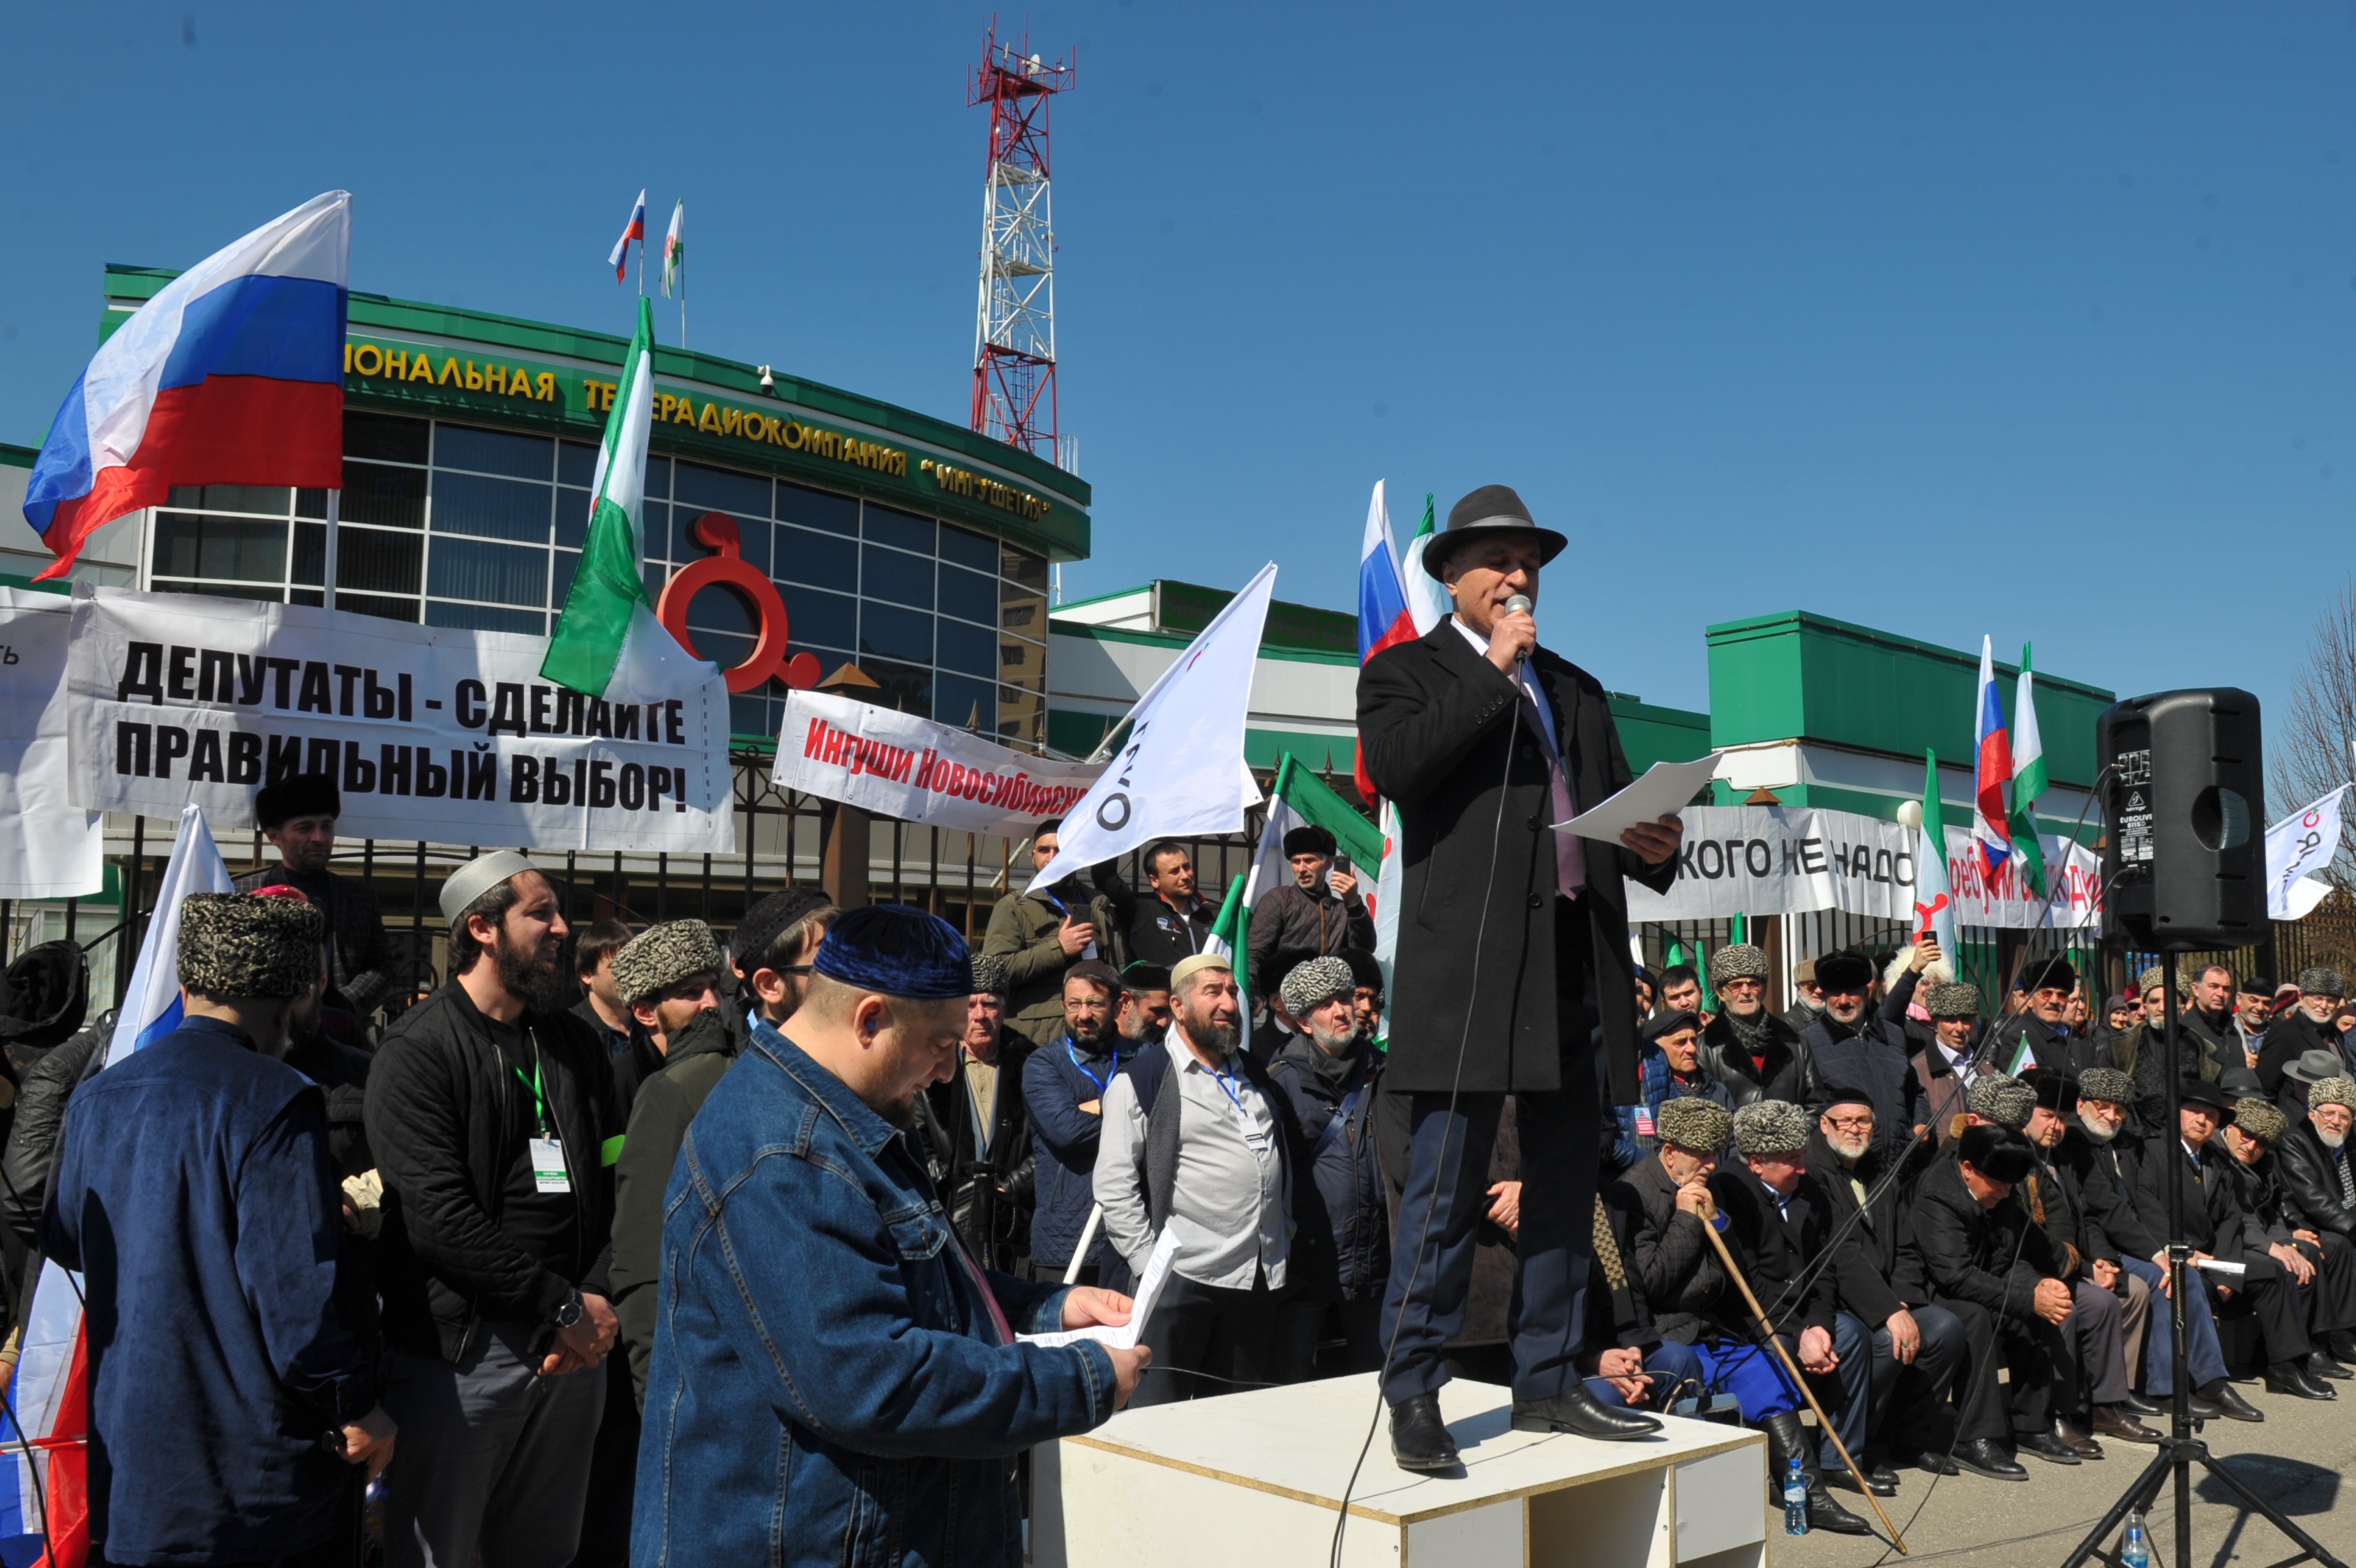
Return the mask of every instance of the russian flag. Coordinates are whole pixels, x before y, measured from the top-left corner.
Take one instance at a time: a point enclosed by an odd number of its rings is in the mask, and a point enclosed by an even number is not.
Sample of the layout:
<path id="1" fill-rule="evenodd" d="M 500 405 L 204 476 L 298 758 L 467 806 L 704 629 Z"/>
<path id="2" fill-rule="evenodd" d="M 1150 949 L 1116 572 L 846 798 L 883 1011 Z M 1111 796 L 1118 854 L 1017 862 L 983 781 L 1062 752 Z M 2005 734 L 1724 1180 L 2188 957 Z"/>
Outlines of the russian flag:
<path id="1" fill-rule="evenodd" d="M 90 1554 L 87 1456 L 89 1369 L 80 1284 L 69 1272 L 44 1261 L 26 1318 L 18 1368 L 8 1392 L 14 1421 L 0 1429 L 0 1568 L 83 1568 Z M 198 806 L 185 805 L 177 841 L 158 889 L 150 923 L 102 1067 L 109 1066 L 178 1027 L 183 1002 L 176 975 L 181 903 L 190 892 L 231 892 L 230 877 Z"/>
<path id="2" fill-rule="evenodd" d="M 164 502 L 174 486 L 225 484 L 340 489 L 343 357 L 347 317 L 350 195 L 339 190 L 325 194 L 233 243 L 174 280 L 113 331 L 66 397 L 31 471 L 23 514 L 58 558 L 37 576 L 59 577 L 70 568 L 88 535 L 117 517 Z"/>
<path id="3" fill-rule="evenodd" d="M 626 250 L 633 239 L 642 243 L 645 237 L 646 191 L 641 189 L 625 229 L 609 254 L 608 263 L 616 268 L 617 284 L 625 281 L 626 271 Z"/>
<path id="4" fill-rule="evenodd" d="M 1378 480 L 1374 487 L 1362 541 L 1358 602 L 1358 646 L 1361 665 L 1389 645 L 1414 639 L 1419 634 L 1398 572 L 1387 506 L 1384 481 Z M 1373 801 L 1377 794 L 1364 767 L 1363 758 L 1354 752 L 1354 776 L 1363 800 Z"/>
<path id="5" fill-rule="evenodd" d="M 2009 741 L 1992 662 L 1992 642 L 1984 635 L 1978 686 L 1974 801 L 1973 838 L 1992 883 L 2015 852 L 2009 834 L 2007 790 L 2014 776 Z"/>

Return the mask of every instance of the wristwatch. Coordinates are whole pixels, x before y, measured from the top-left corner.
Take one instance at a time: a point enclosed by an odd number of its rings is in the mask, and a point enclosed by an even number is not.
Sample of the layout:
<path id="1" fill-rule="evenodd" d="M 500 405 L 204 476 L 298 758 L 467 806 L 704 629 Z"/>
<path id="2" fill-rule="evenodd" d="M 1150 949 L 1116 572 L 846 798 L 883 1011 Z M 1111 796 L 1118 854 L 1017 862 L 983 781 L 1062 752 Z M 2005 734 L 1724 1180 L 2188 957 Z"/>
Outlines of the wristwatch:
<path id="1" fill-rule="evenodd" d="M 560 1329 L 568 1330 L 579 1324 L 582 1319 L 584 1308 L 581 1293 L 576 1289 L 565 1302 L 555 1312 L 553 1320 Z"/>

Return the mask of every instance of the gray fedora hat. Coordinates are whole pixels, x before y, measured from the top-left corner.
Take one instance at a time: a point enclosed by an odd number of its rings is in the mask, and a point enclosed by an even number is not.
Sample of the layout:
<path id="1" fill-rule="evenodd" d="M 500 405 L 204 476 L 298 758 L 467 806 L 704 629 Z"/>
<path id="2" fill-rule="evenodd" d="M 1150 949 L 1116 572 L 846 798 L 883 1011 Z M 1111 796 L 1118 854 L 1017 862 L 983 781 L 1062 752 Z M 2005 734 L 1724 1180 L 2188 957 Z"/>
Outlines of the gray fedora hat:
<path id="1" fill-rule="evenodd" d="M 2345 1073 L 2345 1065 L 2337 1054 L 2329 1050 L 2318 1048 L 2308 1050 L 2284 1067 L 2284 1074 L 2299 1083 L 2311 1084 Z"/>
<path id="2" fill-rule="evenodd" d="M 1433 578 L 1441 579 L 1445 565 L 1456 551 L 1477 539 L 1500 532 L 1535 534 L 1542 545 L 1542 565 L 1568 547 L 1567 536 L 1537 525 L 1514 488 L 1502 485 L 1487 485 L 1470 493 L 1452 507 L 1444 528 L 1425 547 L 1423 569 Z"/>

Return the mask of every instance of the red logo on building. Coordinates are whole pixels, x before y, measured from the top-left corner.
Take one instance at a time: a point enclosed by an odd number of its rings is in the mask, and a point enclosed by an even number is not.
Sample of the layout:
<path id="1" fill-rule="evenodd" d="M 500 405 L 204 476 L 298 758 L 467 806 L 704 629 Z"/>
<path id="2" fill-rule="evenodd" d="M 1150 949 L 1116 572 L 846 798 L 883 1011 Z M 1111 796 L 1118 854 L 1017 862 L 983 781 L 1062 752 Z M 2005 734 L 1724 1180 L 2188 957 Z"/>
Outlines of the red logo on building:
<path id="1" fill-rule="evenodd" d="M 745 662 L 723 673 L 731 694 L 754 689 L 773 677 L 795 690 L 813 688 L 822 673 L 816 656 L 806 652 L 787 657 L 788 614 L 773 581 L 741 558 L 741 540 L 735 521 L 724 513 L 711 510 L 695 518 L 688 530 L 692 540 L 718 553 L 679 569 L 665 584 L 656 609 L 659 620 L 684 648 L 699 656 L 686 622 L 689 604 L 701 588 L 716 586 L 732 592 L 748 609 L 759 630 L 754 653 Z"/>

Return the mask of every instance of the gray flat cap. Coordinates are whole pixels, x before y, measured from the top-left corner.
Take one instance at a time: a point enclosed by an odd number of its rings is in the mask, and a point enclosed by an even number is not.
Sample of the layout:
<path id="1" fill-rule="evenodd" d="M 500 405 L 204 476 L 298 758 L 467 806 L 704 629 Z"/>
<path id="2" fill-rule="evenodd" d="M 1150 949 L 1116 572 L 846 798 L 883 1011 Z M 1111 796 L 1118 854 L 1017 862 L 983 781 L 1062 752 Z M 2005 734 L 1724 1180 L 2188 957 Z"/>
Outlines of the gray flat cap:
<path id="1" fill-rule="evenodd" d="M 443 885 L 439 896 L 439 906 L 446 923 L 454 924 L 469 905 L 497 886 L 523 872 L 538 869 L 524 855 L 509 850 L 496 850 L 475 859 L 451 874 Z"/>

